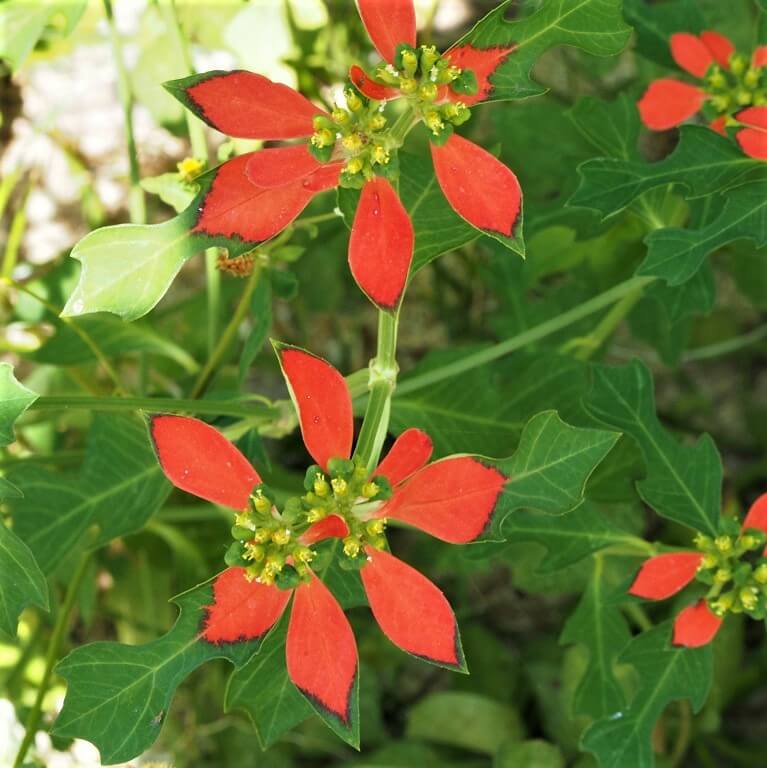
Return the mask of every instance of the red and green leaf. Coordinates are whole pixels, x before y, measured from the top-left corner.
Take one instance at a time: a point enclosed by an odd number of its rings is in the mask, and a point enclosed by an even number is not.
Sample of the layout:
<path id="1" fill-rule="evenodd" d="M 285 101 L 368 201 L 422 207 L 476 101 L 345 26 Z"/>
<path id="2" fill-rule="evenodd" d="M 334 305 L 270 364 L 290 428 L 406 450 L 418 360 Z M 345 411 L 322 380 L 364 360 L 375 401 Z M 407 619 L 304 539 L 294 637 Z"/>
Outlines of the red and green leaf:
<path id="1" fill-rule="evenodd" d="M 414 235 L 412 223 L 396 192 L 388 181 L 381 177 L 377 177 L 363 186 L 352 227 L 349 245 L 349 265 L 353 276 L 362 291 L 381 309 L 393 310 L 399 305 L 406 285 L 414 250 Z"/>
<path id="2" fill-rule="evenodd" d="M 379 53 L 387 62 L 393 63 L 396 49 L 399 44 L 405 44 L 415 47 L 416 43 L 416 20 L 413 0 L 357 0 L 358 9 L 364 25 L 372 42 Z"/>
<path id="3" fill-rule="evenodd" d="M 736 138 L 743 152 L 750 157 L 760 160 L 767 160 L 767 106 L 749 107 L 736 114 L 736 119 L 746 127 L 736 133 Z"/>
<path id="4" fill-rule="evenodd" d="M 711 642 L 721 626 L 723 620 L 713 613 L 705 600 L 701 600 L 687 607 L 679 613 L 674 621 L 673 637 L 672 641 L 675 646 L 682 646 L 688 648 L 696 648 L 706 645 Z"/>
<path id="5" fill-rule="evenodd" d="M 384 633 L 395 645 L 410 654 L 434 664 L 458 671 L 467 672 L 456 620 L 452 609 L 444 595 L 434 584 L 417 570 L 387 552 L 367 547 L 368 563 L 361 569 L 361 576 L 373 615 Z"/>
<path id="6" fill-rule="evenodd" d="M 210 126 L 229 136 L 248 139 L 277 140 L 306 137 L 314 133 L 313 117 L 326 113 L 296 91 L 286 85 L 274 82 L 259 74 L 242 70 L 227 71 L 212 71 L 164 83 L 168 91 Z"/>
<path id="7" fill-rule="evenodd" d="M 454 46 L 444 54 L 451 64 L 463 70 L 470 70 L 476 77 L 478 88 L 476 94 L 464 94 L 458 93 L 449 88 L 445 90 L 449 100 L 463 103 L 470 106 L 493 98 L 494 87 L 492 77 L 498 68 L 513 54 L 515 46 L 493 46 L 485 49 L 477 48 L 470 44 Z"/>
<path id="8" fill-rule="evenodd" d="M 431 439 L 424 431 L 414 428 L 410 428 L 401 433 L 379 465 L 374 474 L 386 477 L 393 487 L 404 481 L 421 468 L 428 462 L 433 450 L 433 444 Z"/>
<path id="9" fill-rule="evenodd" d="M 400 97 L 400 93 L 398 89 L 384 85 L 375 81 L 358 65 L 353 65 L 349 71 L 349 78 L 353 85 L 364 95 L 370 99 L 378 101 L 384 101 Z"/>
<path id="10" fill-rule="evenodd" d="M 455 211 L 470 224 L 522 256 L 525 252 L 522 237 L 522 192 L 518 181 L 513 172 L 486 150 L 454 133 L 443 146 L 431 145 L 431 153 L 438 182 L 446 198 Z"/>
<path id="11" fill-rule="evenodd" d="M 250 494 L 255 486 L 261 482 L 259 475 L 239 450 L 214 428 L 203 422 L 193 418 L 168 415 L 153 416 L 150 421 L 150 431 L 159 462 L 166 476 L 176 487 L 211 502 L 239 510 L 247 506 Z"/>
<path id="12" fill-rule="evenodd" d="M 350 458 L 353 438 L 353 417 L 351 397 L 346 380 L 332 365 L 323 359 L 299 348 L 283 344 L 275 344 L 275 349 L 292 400 L 297 412 L 305 446 L 315 462 L 325 469 L 330 458 Z"/>
<path id="13" fill-rule="evenodd" d="M 356 642 L 350 625 L 341 607 L 321 580 L 314 576 L 308 584 L 303 584 L 295 590 L 286 644 L 287 667 L 290 678 L 324 721 L 335 733 L 353 746 L 359 747 L 358 664 Z"/>
<path id="14" fill-rule="evenodd" d="M 644 562 L 629 589 L 629 593 L 638 597 L 654 600 L 661 600 L 669 597 L 680 591 L 693 580 L 702 560 L 702 554 L 695 552 L 684 552 L 662 554 L 651 558 Z"/>

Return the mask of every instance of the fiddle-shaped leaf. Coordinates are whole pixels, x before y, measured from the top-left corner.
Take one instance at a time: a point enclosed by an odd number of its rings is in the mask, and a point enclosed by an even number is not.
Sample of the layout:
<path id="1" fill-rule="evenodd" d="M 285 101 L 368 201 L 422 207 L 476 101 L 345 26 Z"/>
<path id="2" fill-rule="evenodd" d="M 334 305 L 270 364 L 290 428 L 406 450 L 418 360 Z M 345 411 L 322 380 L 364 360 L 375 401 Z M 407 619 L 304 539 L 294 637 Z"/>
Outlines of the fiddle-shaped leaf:
<path id="1" fill-rule="evenodd" d="M 38 396 L 19 382 L 14 375 L 13 366 L 8 363 L 0 363 L 0 447 L 4 447 L 14 440 L 13 426 L 16 420 L 32 405 Z"/>
<path id="2" fill-rule="evenodd" d="M 647 238 L 648 254 L 638 270 L 639 274 L 660 277 L 673 286 L 680 285 L 691 279 L 700 269 L 708 254 L 736 240 L 751 239 L 758 248 L 767 244 L 767 178 L 736 187 L 727 193 L 726 202 L 719 216 L 701 229 L 689 229 L 667 228 L 652 232 Z"/>
<path id="3" fill-rule="evenodd" d="M 708 534 L 717 535 L 721 496 L 722 467 L 719 455 L 712 439 L 707 434 L 693 445 L 682 445 L 663 428 L 656 415 L 652 378 L 646 367 L 638 360 L 619 367 L 593 365 L 593 384 L 591 392 L 584 401 L 585 408 L 601 422 L 613 428 L 621 430 L 636 440 L 645 460 L 647 476 L 636 485 L 640 495 L 659 515 Z"/>
<path id="4" fill-rule="evenodd" d="M 482 19 L 447 52 L 454 62 L 469 68 L 476 62 L 483 62 L 477 77 L 483 85 L 481 95 L 482 101 L 492 101 L 524 98 L 545 92 L 544 88 L 531 80 L 530 73 L 535 61 L 546 51 L 555 46 L 564 45 L 575 46 L 593 55 L 610 56 L 619 53 L 627 43 L 631 30 L 623 20 L 621 12 L 622 0 L 563 0 L 541 4 L 537 11 L 519 19 L 508 21 L 505 16 L 513 6 L 511 0 L 506 0 Z M 496 57 L 488 57 L 488 52 L 496 52 Z"/>
<path id="5" fill-rule="evenodd" d="M 711 684 L 713 671 L 711 647 L 691 649 L 671 645 L 671 623 L 667 622 L 635 637 L 619 658 L 619 663 L 631 664 L 635 669 L 639 686 L 627 709 L 620 706 L 592 725 L 585 733 L 581 742 L 582 748 L 594 754 L 602 768 L 623 765 L 639 768 L 651 768 L 655 765 L 652 738 L 657 721 L 669 704 L 677 700 L 690 699 L 694 711 L 698 712 L 705 702 Z"/>
<path id="6" fill-rule="evenodd" d="M 97 642 L 77 648 L 58 665 L 57 671 L 69 684 L 63 709 L 54 724 L 54 733 L 61 737 L 86 739 L 98 747 L 105 764 L 128 761 L 146 750 L 158 737 L 176 689 L 184 679 L 205 662 L 222 657 L 238 667 L 246 663 L 257 650 L 266 632 L 245 634 L 238 640 L 219 641 L 214 638 L 226 634 L 232 616 L 210 610 L 214 599 L 212 582 L 207 582 L 173 599 L 181 611 L 177 621 L 167 634 L 145 645 L 131 646 L 110 642 Z M 249 606 L 241 605 L 240 610 L 247 616 Z"/>
<path id="7" fill-rule="evenodd" d="M 160 507 L 171 490 L 158 464 L 142 419 L 134 415 L 96 415 L 90 432 L 84 465 L 78 475 L 67 474 L 39 467 L 21 466 L 7 473 L 9 480 L 21 488 L 25 496 L 7 502 L 14 521 L 14 530 L 32 551 L 46 573 L 51 572 L 66 554 L 87 540 L 88 545 L 97 546 L 119 536 L 139 530 Z M 96 535 L 87 538 L 83 535 L 92 526 L 97 526 Z"/>

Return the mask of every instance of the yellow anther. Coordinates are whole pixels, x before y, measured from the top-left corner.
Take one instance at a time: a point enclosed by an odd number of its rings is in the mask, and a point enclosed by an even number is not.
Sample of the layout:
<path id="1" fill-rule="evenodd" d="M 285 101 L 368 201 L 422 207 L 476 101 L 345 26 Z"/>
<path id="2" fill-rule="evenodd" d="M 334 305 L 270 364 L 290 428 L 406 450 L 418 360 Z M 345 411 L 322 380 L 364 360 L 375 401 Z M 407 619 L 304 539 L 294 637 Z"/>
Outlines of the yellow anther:
<path id="1" fill-rule="evenodd" d="M 262 514 L 266 514 L 270 512 L 272 507 L 272 502 L 266 497 L 265 497 L 261 491 L 257 491 L 256 494 L 251 497 L 256 511 Z"/>
<path id="2" fill-rule="evenodd" d="M 727 535 L 723 535 L 718 537 L 714 540 L 714 544 L 717 550 L 721 552 L 729 552 L 732 548 L 732 537 Z"/>
<path id="3" fill-rule="evenodd" d="M 246 528 L 253 530 L 255 529 L 255 525 L 251 518 L 249 511 L 248 510 L 235 514 L 234 522 L 235 526 Z"/>
<path id="4" fill-rule="evenodd" d="M 753 574 L 754 578 L 758 583 L 763 584 L 767 584 L 767 564 L 763 563 L 756 568 Z"/>
<path id="5" fill-rule="evenodd" d="M 735 54 L 730 57 L 730 71 L 736 76 L 743 74 L 748 64 L 746 59 L 741 54 Z"/>
<path id="6" fill-rule="evenodd" d="M 385 127 L 387 123 L 387 119 L 384 115 L 380 113 L 376 113 L 368 122 L 368 127 L 371 132 L 376 132 L 380 131 Z"/>
<path id="7" fill-rule="evenodd" d="M 722 72 L 718 67 L 714 67 L 708 77 L 708 81 L 711 86 L 715 88 L 723 88 L 727 83 L 726 79 Z"/>
<path id="8" fill-rule="evenodd" d="M 335 143 L 335 135 L 329 128 L 324 128 L 312 134 L 311 141 L 312 145 L 320 148 L 330 146 Z"/>
<path id="9" fill-rule="evenodd" d="M 716 615 L 721 617 L 728 611 L 731 609 L 734 601 L 732 594 L 729 593 L 721 596 L 715 601 L 710 606 Z"/>
<path id="10" fill-rule="evenodd" d="M 324 497 L 328 495 L 330 489 L 326 479 L 323 474 L 317 474 L 314 480 L 313 485 L 313 489 L 315 494 L 320 497 Z"/>
<path id="11" fill-rule="evenodd" d="M 729 95 L 725 94 L 720 94 L 715 96 L 711 100 L 712 104 L 718 112 L 725 112 L 729 109 L 731 101 Z"/>
<path id="12" fill-rule="evenodd" d="M 384 146 L 378 145 L 373 148 L 372 154 L 372 159 L 375 163 L 382 164 L 387 164 L 390 159 L 389 153 Z"/>
<path id="13" fill-rule="evenodd" d="M 382 535 L 373 539 L 369 544 L 376 549 L 380 550 L 384 550 L 386 547 L 386 540 Z"/>
<path id="14" fill-rule="evenodd" d="M 379 486 L 374 482 L 370 481 L 362 486 L 361 493 L 365 498 L 372 498 L 378 494 L 380 490 Z"/>
<path id="15" fill-rule="evenodd" d="M 439 112 L 435 111 L 430 111 L 424 114 L 424 122 L 429 129 L 435 134 L 439 134 L 444 127 L 444 123 L 441 118 Z"/>
<path id="16" fill-rule="evenodd" d="M 385 529 L 386 525 L 386 518 L 380 518 L 378 519 L 371 520 L 366 524 L 366 529 L 367 533 L 373 536 L 377 536 L 382 534 Z"/>
<path id="17" fill-rule="evenodd" d="M 270 586 L 274 584 L 275 579 L 273 573 L 265 570 L 264 569 L 256 579 L 257 582 L 266 586 Z"/>
<path id="18" fill-rule="evenodd" d="M 429 46 L 421 46 L 420 62 L 422 74 L 429 72 L 431 75 L 431 70 L 440 58 L 440 55 L 435 46 L 431 45 Z"/>
<path id="19" fill-rule="evenodd" d="M 716 554 L 706 554 L 703 558 L 701 564 L 701 568 L 705 569 L 709 569 L 714 567 L 718 565 L 719 559 Z"/>
<path id="20" fill-rule="evenodd" d="M 244 557 L 249 560 L 260 562 L 265 557 L 265 549 L 263 545 L 251 542 L 245 543 L 244 552 Z"/>
<path id="21" fill-rule="evenodd" d="M 751 550 L 756 548 L 759 544 L 758 540 L 754 536 L 747 534 L 740 537 L 740 545 L 743 549 L 747 550 Z"/>
<path id="22" fill-rule="evenodd" d="M 758 85 L 760 77 L 760 72 L 752 67 L 745 73 L 743 80 L 744 84 L 749 88 L 754 88 Z"/>
<path id="23" fill-rule="evenodd" d="M 331 483 L 335 496 L 343 496 L 347 494 L 348 490 L 348 485 L 346 481 L 342 478 L 332 478 Z"/>
<path id="24" fill-rule="evenodd" d="M 360 157 L 356 157 L 349 160 L 345 168 L 346 172 L 352 175 L 359 173 L 363 169 L 364 165 L 364 161 Z"/>
<path id="25" fill-rule="evenodd" d="M 436 84 L 432 82 L 428 82 L 421 85 L 418 91 L 418 95 L 422 100 L 431 102 L 438 96 L 438 88 Z"/>
<path id="26" fill-rule="evenodd" d="M 185 158 L 177 164 L 177 169 L 183 181 L 190 181 L 200 174 L 204 168 L 204 164 L 196 158 L 192 157 Z"/>
<path id="27" fill-rule="evenodd" d="M 314 507 L 309 510 L 306 515 L 306 518 L 309 523 L 313 523 L 317 522 L 321 520 L 326 516 L 326 512 L 320 508 Z"/>
<path id="28" fill-rule="evenodd" d="M 410 95 L 416 92 L 418 86 L 418 82 L 413 78 L 409 77 L 405 77 L 400 79 L 399 84 L 399 88 L 402 93 L 406 95 Z"/>
<path id="29" fill-rule="evenodd" d="M 714 575 L 714 580 L 716 583 L 723 584 L 727 583 L 731 578 L 732 574 L 729 568 L 719 568 Z"/>
<path id="30" fill-rule="evenodd" d="M 713 542 L 711 538 L 701 533 L 697 533 L 693 540 L 694 545 L 701 549 L 705 549 L 709 548 L 713 546 Z"/>
<path id="31" fill-rule="evenodd" d="M 254 543 L 264 543 L 270 540 L 271 536 L 271 532 L 267 529 L 262 529 L 257 530 L 254 534 L 253 539 Z"/>
<path id="32" fill-rule="evenodd" d="M 751 610 L 756 607 L 758 600 L 758 590 L 752 586 L 748 586 L 741 589 L 739 593 L 740 602 L 746 610 Z"/>
<path id="33" fill-rule="evenodd" d="M 360 544 L 358 539 L 352 537 L 348 537 L 343 540 L 343 550 L 345 554 L 349 557 L 355 557 L 359 554 L 360 548 Z"/>
<path id="34" fill-rule="evenodd" d="M 345 110 L 336 106 L 332 111 L 331 114 L 333 121 L 340 125 L 344 125 L 348 122 L 350 118 L 349 113 Z"/>
<path id="35" fill-rule="evenodd" d="M 746 106 L 750 104 L 752 99 L 752 94 L 748 90 L 741 88 L 736 92 L 735 97 L 737 104 L 741 106 Z"/>
<path id="36" fill-rule="evenodd" d="M 291 537 L 291 533 L 289 529 L 286 528 L 277 530 L 272 534 L 271 541 L 280 546 L 284 546 L 289 542 Z"/>
<path id="37" fill-rule="evenodd" d="M 402 52 L 402 66 L 407 75 L 412 76 L 417 70 L 419 61 L 417 55 L 412 51 L 406 50 Z"/>
<path id="38" fill-rule="evenodd" d="M 361 99 L 353 90 L 347 89 L 344 93 L 347 101 L 347 105 L 352 112 L 357 112 L 361 110 L 364 105 Z"/>
<path id="39" fill-rule="evenodd" d="M 296 561 L 307 564 L 314 558 L 315 554 L 310 548 L 306 547 L 302 547 L 295 550 L 293 555 Z"/>
<path id="40" fill-rule="evenodd" d="M 341 142 L 344 148 L 351 153 L 359 152 L 363 146 L 363 141 L 361 137 L 358 133 L 352 133 L 342 138 Z"/>

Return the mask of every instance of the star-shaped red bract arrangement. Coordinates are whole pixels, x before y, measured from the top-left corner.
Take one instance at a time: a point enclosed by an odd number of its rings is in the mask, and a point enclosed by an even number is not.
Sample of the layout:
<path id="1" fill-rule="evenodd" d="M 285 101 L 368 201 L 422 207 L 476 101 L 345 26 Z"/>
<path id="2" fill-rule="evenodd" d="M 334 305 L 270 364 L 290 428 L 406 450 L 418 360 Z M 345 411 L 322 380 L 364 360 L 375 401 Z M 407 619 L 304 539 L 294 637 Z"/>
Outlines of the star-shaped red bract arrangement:
<path id="1" fill-rule="evenodd" d="M 309 139 L 306 143 L 268 148 L 233 159 L 222 166 L 202 202 L 194 230 L 206 235 L 260 242 L 275 236 L 296 218 L 316 194 L 340 185 L 361 189 L 347 254 L 352 274 L 363 292 L 381 309 L 394 310 L 401 301 L 411 267 L 415 236 L 412 224 L 395 188 L 398 175 L 396 154 L 404 138 L 390 126 L 384 113 L 386 101 L 404 97 L 412 119 L 405 132 L 418 121 L 428 126 L 436 177 L 446 198 L 455 211 L 475 228 L 503 241 L 515 239 L 521 219 L 522 194 L 514 173 L 484 149 L 452 131 L 469 118 L 469 107 L 492 93 L 491 75 L 514 49 L 498 46 L 483 50 L 465 44 L 441 55 L 427 45 L 415 50 L 415 15 L 412 2 L 379 0 L 359 3 L 360 13 L 374 44 L 387 61 L 398 87 L 383 85 L 353 66 L 344 106 L 337 106 L 329 113 L 290 88 L 248 71 L 214 71 L 166 83 L 167 89 L 209 125 L 232 137 L 265 140 Z M 396 60 L 402 68 L 401 76 L 392 64 Z"/>
<path id="2" fill-rule="evenodd" d="M 285 585 L 261 564 L 260 577 L 253 579 L 249 562 L 227 569 L 214 581 L 214 600 L 200 636 L 212 643 L 230 643 L 263 636 L 275 625 L 293 598 L 285 645 L 289 678 L 334 730 L 353 744 L 358 740 L 357 701 L 358 662 L 356 644 L 348 621 L 333 594 L 311 569 L 312 545 L 331 537 L 343 539 L 344 551 L 356 565 L 373 615 L 388 638 L 402 650 L 442 667 L 466 671 L 455 615 L 443 593 L 422 574 L 390 553 L 382 533 L 385 519 L 400 521 L 448 542 L 465 543 L 477 540 L 489 527 L 508 478 L 501 471 L 473 456 L 453 456 L 429 464 L 433 444 L 424 432 L 411 428 L 400 435 L 377 468 L 360 479 L 350 469 L 345 482 L 337 475 L 329 485 L 323 474 L 351 462 L 354 425 L 351 398 L 345 378 L 325 360 L 293 346 L 275 345 L 281 367 L 296 409 L 305 446 L 315 462 L 303 513 L 291 519 L 297 542 L 282 567 L 287 571 L 300 561 L 306 564 L 303 577 Z M 177 487 L 206 500 L 241 512 L 248 509 L 255 495 L 263 502 L 261 478 L 241 452 L 214 428 L 196 419 L 160 414 L 151 418 L 151 433 L 160 464 L 169 480 Z M 269 502 L 266 517 L 281 542 L 290 542 L 283 516 Z M 351 488 L 365 489 L 334 512 L 333 497 L 343 498 Z M 267 541 L 254 528 L 254 542 L 245 542 L 246 551 L 253 553 Z M 331 511 L 312 523 L 316 503 Z M 377 485 L 391 488 L 385 499 L 376 502 Z"/>
<path id="3" fill-rule="evenodd" d="M 757 47 L 749 61 L 737 54 L 733 43 L 726 37 L 714 31 L 704 31 L 698 36 L 688 33 L 676 33 L 670 37 L 671 54 L 678 66 L 700 82 L 693 84 L 673 78 L 664 78 L 652 81 L 638 104 L 642 122 L 652 130 L 664 130 L 677 126 L 701 111 L 707 113 L 710 127 L 725 136 L 729 127 L 735 128 L 735 136 L 745 154 L 760 160 L 767 158 L 767 46 Z"/>
<path id="4" fill-rule="evenodd" d="M 696 579 L 709 586 L 708 594 L 682 610 L 674 621 L 673 643 L 680 646 L 697 647 L 707 644 L 715 637 L 727 612 L 744 613 L 761 620 L 765 619 L 765 600 L 767 596 L 767 559 L 764 547 L 767 534 L 767 493 L 753 503 L 740 528 L 732 520 L 726 523 L 730 530 L 713 539 L 702 535 L 697 536 L 698 551 L 669 552 L 649 558 L 642 566 L 629 589 L 631 595 L 652 600 L 662 600 L 675 595 Z"/>

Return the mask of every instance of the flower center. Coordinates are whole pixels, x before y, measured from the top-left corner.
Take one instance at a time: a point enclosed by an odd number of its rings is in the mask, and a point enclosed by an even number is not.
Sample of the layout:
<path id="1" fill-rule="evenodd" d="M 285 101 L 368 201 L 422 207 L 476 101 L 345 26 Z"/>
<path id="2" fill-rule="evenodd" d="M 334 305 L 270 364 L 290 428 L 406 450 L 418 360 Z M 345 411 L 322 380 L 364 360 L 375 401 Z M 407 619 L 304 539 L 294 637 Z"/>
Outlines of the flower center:
<path id="1" fill-rule="evenodd" d="M 733 113 L 750 106 L 761 106 L 767 104 L 767 78 L 764 67 L 757 68 L 749 65 L 748 60 L 740 54 L 733 54 L 729 61 L 729 71 L 713 64 L 705 78 L 705 91 L 709 98 L 709 102 L 718 116 L 731 117 Z"/>
<path id="2" fill-rule="evenodd" d="M 289 497 L 279 511 L 274 493 L 264 483 L 257 486 L 250 498 L 248 508 L 237 514 L 231 532 L 234 539 L 225 556 L 226 565 L 245 567 L 247 578 L 265 584 L 275 584 L 280 588 L 291 589 L 310 578 L 309 565 L 316 555 L 311 534 L 304 536 L 312 526 L 333 516 L 339 517 L 338 528 L 327 531 L 330 536 L 344 535 L 340 566 L 346 569 L 359 569 L 366 563 L 365 547 L 386 548 L 385 530 L 386 519 L 374 517 L 382 503 L 391 496 L 391 485 L 385 477 L 371 478 L 365 466 L 354 460 L 331 458 L 328 463 L 328 472 L 313 464 L 307 471 L 304 482 L 305 494 Z"/>
<path id="3" fill-rule="evenodd" d="M 736 521 L 728 520 L 723 523 L 721 534 L 713 538 L 700 534 L 694 539 L 697 549 L 704 554 L 695 578 L 710 587 L 705 600 L 716 615 L 721 617 L 728 613 L 746 613 L 754 619 L 763 619 L 767 613 L 767 559 L 764 554 L 766 536 L 760 529 L 739 530 Z"/>

